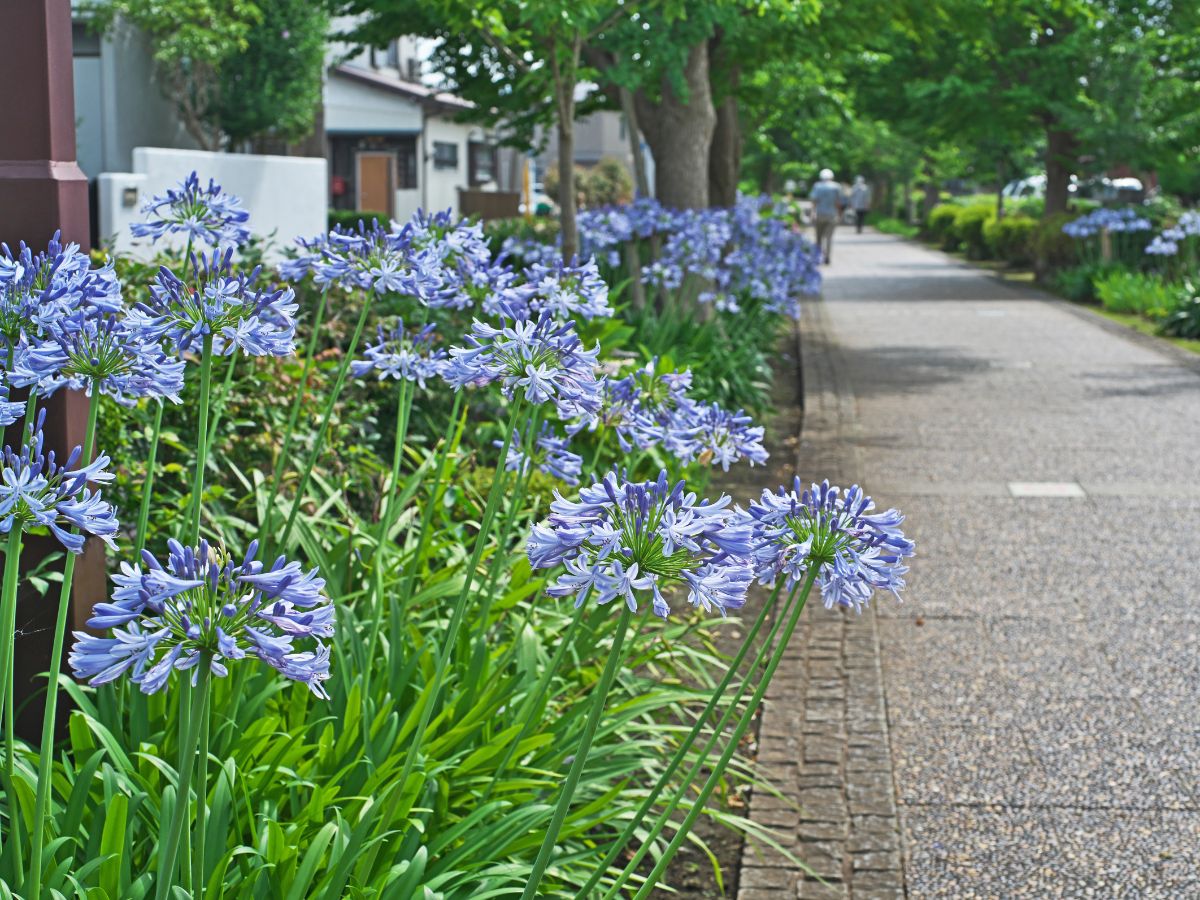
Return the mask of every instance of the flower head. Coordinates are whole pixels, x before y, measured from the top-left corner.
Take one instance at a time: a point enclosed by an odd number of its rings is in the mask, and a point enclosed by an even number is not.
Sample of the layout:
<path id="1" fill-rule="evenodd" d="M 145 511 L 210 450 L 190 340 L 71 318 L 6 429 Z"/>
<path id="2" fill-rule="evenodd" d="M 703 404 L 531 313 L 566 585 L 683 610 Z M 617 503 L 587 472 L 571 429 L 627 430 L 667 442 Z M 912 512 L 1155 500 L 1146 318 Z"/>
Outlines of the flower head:
<path id="1" fill-rule="evenodd" d="M 229 662 L 253 656 L 295 681 L 304 683 L 319 697 L 328 698 L 322 683 L 329 678 L 329 650 L 320 640 L 334 635 L 334 608 L 322 592 L 325 583 L 314 568 L 305 574 L 297 564 L 280 557 L 269 570 L 256 560 L 257 542 L 252 543 L 240 563 L 223 549 L 202 542 L 196 548 L 186 547 L 171 539 L 165 567 L 149 552 L 142 553 L 146 569 L 125 562 L 113 579 L 116 586 L 110 602 L 97 604 L 88 623 L 94 629 L 110 630 L 111 637 L 97 637 L 77 631 L 69 660 L 77 677 L 99 686 L 125 674 L 148 695 L 166 687 L 173 671 L 194 670 L 203 663 L 218 677 L 226 676 Z M 315 639 L 313 650 L 298 650 L 293 644 L 298 639 Z"/>
<path id="2" fill-rule="evenodd" d="M 566 266 L 559 259 L 552 267 L 535 263 L 525 270 L 526 281 L 530 288 L 529 306 L 532 313 L 545 312 L 561 320 L 589 319 L 613 316 L 613 310 L 608 304 L 608 287 L 601 277 L 594 258 L 582 265 Z"/>
<path id="3" fill-rule="evenodd" d="M 423 390 L 426 386 L 426 380 L 440 375 L 445 364 L 447 352 L 434 346 L 436 338 L 434 324 L 427 325 L 419 330 L 406 330 L 402 319 L 398 318 L 394 326 L 387 331 L 379 324 L 376 342 L 367 346 L 364 351 L 365 359 L 352 361 L 351 372 L 356 377 L 363 377 L 374 372 L 380 381 L 390 378 L 417 382 Z"/>
<path id="4" fill-rule="evenodd" d="M 194 170 L 175 190 L 167 190 L 165 194 L 155 196 L 143 206 L 142 213 L 149 217 L 148 221 L 130 225 L 134 237 L 150 237 L 153 243 L 168 234 L 179 234 L 195 242 L 222 248 L 241 246 L 249 240 L 250 234 L 245 225 L 249 217 L 239 198 L 226 193 L 211 178 L 206 188 L 202 186 Z"/>
<path id="5" fill-rule="evenodd" d="M 0 473 L 0 533 L 9 534 L 14 527 L 26 531 L 35 527 L 46 527 L 70 553 L 82 553 L 86 534 L 96 536 L 115 549 L 114 537 L 119 529 L 115 511 L 98 490 L 94 492 L 86 486 L 91 482 L 102 484 L 111 483 L 114 477 L 107 469 L 110 459 L 101 453 L 91 464 L 80 466 L 82 448 L 76 445 L 63 466 L 58 464 L 53 450 L 45 451 L 42 428 L 46 413 L 42 409 L 35 424 L 30 424 L 27 441 L 18 452 L 7 446 L 3 450 L 3 469 Z"/>
<path id="6" fill-rule="evenodd" d="M 127 317 L 100 310 L 83 308 L 60 319 L 42 340 L 21 344 L 15 356 L 12 381 L 17 386 L 36 385 L 40 396 L 47 396 L 64 386 L 83 391 L 90 396 L 95 389 L 125 405 L 132 405 L 140 397 L 166 398 L 178 403 L 184 381 L 184 362 L 177 357 L 167 355 L 157 341 L 145 339 L 140 330 L 131 326 Z"/>
<path id="7" fill-rule="evenodd" d="M 294 352 L 297 307 L 294 291 L 288 287 L 256 287 L 260 267 L 247 274 L 234 272 L 231 265 L 232 250 L 227 250 L 223 255 L 215 250 L 211 258 L 193 256 L 189 284 L 165 267 L 160 268 L 155 284 L 150 288 L 151 300 L 136 305 L 129 315 L 129 326 L 142 341 L 164 341 L 181 351 L 193 350 L 208 334 L 214 338 L 214 353 L 228 355 L 239 349 L 251 356 L 288 356 Z"/>
<path id="8" fill-rule="evenodd" d="M 753 529 L 753 560 L 756 578 L 768 585 L 783 576 L 790 587 L 803 579 L 813 566 L 817 568 L 817 582 L 827 609 L 837 605 L 861 610 L 876 589 L 891 591 L 897 598 L 904 585 L 903 575 L 908 571 L 902 560 L 912 556 L 916 546 L 899 531 L 904 517 L 894 509 L 875 514 L 873 501 L 856 485 L 844 491 L 825 482 L 803 491 L 798 477 L 790 490 L 767 491 L 742 514 L 742 523 Z"/>
<path id="9" fill-rule="evenodd" d="M 656 614 L 665 617 L 671 611 L 662 590 L 674 584 L 684 587 L 693 606 L 722 611 L 742 606 L 753 574 L 745 559 L 751 551 L 749 526 L 738 522 L 726 495 L 711 504 L 688 492 L 682 481 L 670 486 L 664 470 L 655 481 L 629 482 L 615 469 L 594 485 L 581 490 L 578 501 L 565 500 L 560 494 L 552 504 L 550 517 L 534 527 L 527 550 L 532 566 L 543 569 L 564 563 L 566 570 L 547 591 L 552 596 L 575 596 L 577 607 L 593 595 L 600 605 L 619 598 L 636 612 L 639 598 L 648 597 Z"/>
<path id="10" fill-rule="evenodd" d="M 697 458 L 704 463 L 720 464 L 724 471 L 729 471 L 730 465 L 745 458 L 753 465 L 766 463 L 768 454 L 763 445 L 764 427 L 752 425 L 752 418 L 740 411 L 733 413 L 714 403 L 682 405 L 672 418 L 665 445 L 683 461 L 688 463 Z"/>
<path id="11" fill-rule="evenodd" d="M 578 484 L 582 468 L 582 457 L 570 451 L 570 439 L 556 434 L 550 423 L 543 423 L 540 431 L 527 452 L 520 435 L 515 432 L 510 443 L 505 464 L 506 470 L 527 473 L 531 465 L 544 473 L 573 485 Z M 503 441 L 497 440 L 493 444 L 499 448 L 503 448 Z"/>
<path id="12" fill-rule="evenodd" d="M 519 389 L 531 403 L 553 402 L 563 419 L 593 418 L 601 409 L 601 387 L 595 376 L 599 345 L 589 351 L 582 349 L 581 342 L 570 323 L 557 323 L 544 313 L 536 321 L 519 319 L 510 312 L 512 323 L 496 328 L 479 320 L 474 321 L 471 333 L 466 336 L 467 347 L 453 347 L 443 375 L 456 389 L 468 385 L 481 386 L 499 380 L 510 399 Z"/>

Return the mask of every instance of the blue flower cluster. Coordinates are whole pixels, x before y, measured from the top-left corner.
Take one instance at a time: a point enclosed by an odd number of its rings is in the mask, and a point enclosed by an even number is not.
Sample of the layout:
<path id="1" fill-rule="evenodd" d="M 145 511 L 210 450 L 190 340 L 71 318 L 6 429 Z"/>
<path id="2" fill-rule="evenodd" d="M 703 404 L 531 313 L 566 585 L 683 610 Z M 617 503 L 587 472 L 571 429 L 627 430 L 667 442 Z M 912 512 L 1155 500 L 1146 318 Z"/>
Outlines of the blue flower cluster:
<path id="1" fill-rule="evenodd" d="M 571 451 L 569 438 L 559 436 L 549 423 L 543 423 L 527 455 L 521 435 L 514 433 L 510 442 L 505 463 L 506 470 L 527 474 L 531 465 L 542 472 L 572 485 L 578 484 L 583 464 L 582 457 Z M 493 445 L 503 449 L 503 441 L 495 440 Z"/>
<path id="2" fill-rule="evenodd" d="M 1145 254 L 1163 257 L 1176 256 L 1182 243 L 1195 236 L 1200 235 L 1200 212 L 1189 210 L 1182 213 L 1174 226 L 1165 229 L 1153 238 L 1149 245 L 1145 249 Z"/>
<path id="3" fill-rule="evenodd" d="M 702 501 L 681 482 L 671 485 L 664 470 L 655 481 L 630 482 L 616 469 L 601 480 L 581 490 L 577 502 L 556 495 L 548 520 L 535 526 L 527 546 L 530 562 L 536 569 L 564 565 L 566 570 L 547 591 L 552 596 L 575 596 L 577 608 L 593 595 L 598 605 L 620 599 L 636 612 L 639 598 L 648 595 L 655 613 L 665 618 L 671 610 L 664 591 L 677 584 L 687 588 L 689 603 L 706 611 L 736 609 L 743 605 L 754 574 L 746 561 L 750 552 L 750 529 L 739 523 L 726 495 L 715 502 Z"/>
<path id="4" fill-rule="evenodd" d="M 764 491 L 761 498 L 741 514 L 741 523 L 753 531 L 751 557 L 756 577 L 766 585 L 781 577 L 791 586 L 800 581 L 814 565 L 818 568 L 817 581 L 827 609 L 837 605 L 861 610 L 876 589 L 889 591 L 898 598 L 907 569 L 902 560 L 912 556 L 916 546 L 899 531 L 904 517 L 894 509 L 875 514 L 873 501 L 855 485 L 845 492 L 825 482 L 803 491 L 798 477 L 790 490 L 781 487 L 777 492 Z"/>
<path id="5" fill-rule="evenodd" d="M 27 442 L 18 451 L 6 445 L 3 451 L 3 468 L 0 472 L 0 533 L 9 534 L 14 528 L 24 531 L 40 526 L 46 528 L 72 553 L 82 553 L 86 535 L 94 535 L 115 549 L 114 537 L 119 527 L 114 508 L 102 496 L 99 490 L 93 492 L 87 484 L 110 484 L 115 476 L 107 470 L 110 459 L 102 454 L 90 463 L 81 466 L 82 447 L 76 446 L 64 464 L 58 465 L 53 450 L 45 451 L 43 432 L 45 413 L 42 409 L 36 422 L 29 425 Z"/>
<path id="6" fill-rule="evenodd" d="M 507 320 L 498 328 L 476 319 L 466 339 L 467 346 L 452 348 L 442 376 L 457 389 L 470 385 L 477 387 L 499 381 L 510 399 L 520 388 L 526 400 L 535 404 L 552 402 L 563 419 L 594 419 L 602 409 L 602 390 L 595 374 L 598 363 L 599 345 L 586 351 L 572 325 L 557 322 L 545 312 L 532 321 L 511 311 Z"/>
<path id="7" fill-rule="evenodd" d="M 606 261 L 614 269 L 621 261 L 621 247 L 631 241 L 655 236 L 663 240 L 659 257 L 643 269 L 642 280 L 649 285 L 677 291 L 684 283 L 685 274 L 698 279 L 703 288 L 698 298 L 728 312 L 738 312 L 739 298 L 759 301 L 770 309 L 795 317 L 799 315 L 798 297 L 820 292 L 819 254 L 808 240 L 792 231 L 787 216 L 766 198 L 740 197 L 736 205 L 729 209 L 672 210 L 644 197 L 629 205 L 583 210 L 579 216 L 580 243 L 583 255 Z M 511 236 L 502 246 L 502 255 L 536 265 L 552 265 L 557 256 L 552 246 Z"/>
<path id="8" fill-rule="evenodd" d="M 352 361 L 351 372 L 355 377 L 363 377 L 374 372 L 380 381 L 388 379 L 415 381 L 422 389 L 426 388 L 427 380 L 442 375 L 448 354 L 446 350 L 434 347 L 436 341 L 435 326 L 431 324 L 417 330 L 406 330 L 403 319 L 397 319 L 392 328 L 385 330 L 382 324 L 378 326 L 376 342 L 367 346 L 364 351 L 365 359 Z"/>
<path id="9" fill-rule="evenodd" d="M 173 671 L 188 671 L 205 664 L 218 678 L 228 674 L 227 663 L 253 656 L 293 680 L 304 683 L 319 697 L 328 698 L 322 683 L 329 678 L 330 653 L 321 640 L 334 634 L 334 608 L 322 592 L 325 582 L 314 570 L 304 573 L 297 564 L 281 557 L 268 569 L 255 559 L 258 542 L 253 542 L 239 564 L 225 550 L 206 544 L 186 548 L 172 539 L 165 568 L 149 551 L 142 554 L 146 569 L 124 563 L 113 579 L 116 586 L 111 601 L 96 605 L 88 626 L 111 631 L 111 637 L 98 637 L 79 631 L 69 659 L 76 677 L 98 686 L 126 674 L 147 695 L 165 688 Z M 296 638 L 316 639 L 313 650 L 297 651 L 293 644 Z"/>
<path id="10" fill-rule="evenodd" d="M 246 226 L 249 217 L 239 198 L 226 193 L 211 178 L 204 188 L 194 170 L 179 186 L 179 190 L 169 190 L 164 194 L 155 196 L 143 206 L 142 213 L 149 217 L 148 221 L 132 224 L 130 230 L 134 237 L 150 237 L 153 243 L 168 234 L 180 235 L 188 240 L 223 249 L 241 246 L 249 240 L 250 234 Z"/>
<path id="11" fill-rule="evenodd" d="M 547 591 L 552 596 L 574 596 L 577 607 L 593 596 L 602 604 L 621 597 L 636 612 L 638 597 L 649 591 L 655 612 L 665 617 L 671 609 L 663 591 L 675 583 L 687 588 L 689 602 L 708 611 L 741 607 L 751 581 L 774 584 L 781 576 L 792 589 L 812 570 L 827 608 L 842 606 L 861 611 L 876 590 L 887 590 L 898 598 L 907 568 L 902 561 L 914 554 L 915 546 L 899 529 L 904 517 L 897 510 L 875 513 L 873 501 L 855 485 L 845 492 L 826 483 L 802 491 L 798 477 L 791 490 L 767 491 L 746 510 L 730 509 L 728 496 L 710 504 L 687 492 L 682 482 L 670 487 L 663 472 L 655 482 L 630 483 L 614 470 L 601 481 L 581 491 L 577 502 L 557 496 L 548 519 L 534 527 L 526 551 L 535 569 L 564 565 L 565 571 Z"/>
<path id="12" fill-rule="evenodd" d="M 1149 231 L 1154 226 L 1134 206 L 1120 208 L 1098 208 L 1063 225 L 1062 231 L 1072 238 L 1081 239 L 1096 235 L 1105 230 L 1114 233 L 1128 233 Z"/>

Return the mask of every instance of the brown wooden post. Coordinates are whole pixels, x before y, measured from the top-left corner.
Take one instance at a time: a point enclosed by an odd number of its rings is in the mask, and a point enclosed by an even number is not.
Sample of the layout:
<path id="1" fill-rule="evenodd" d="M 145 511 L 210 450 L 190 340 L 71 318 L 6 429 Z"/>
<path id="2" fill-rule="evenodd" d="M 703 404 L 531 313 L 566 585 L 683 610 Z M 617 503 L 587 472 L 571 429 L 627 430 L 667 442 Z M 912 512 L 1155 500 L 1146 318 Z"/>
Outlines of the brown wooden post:
<path id="1" fill-rule="evenodd" d="M 21 5 L 20 14 L 8 17 L 0 35 L 0 84 L 5 84 L 5 127 L 0 128 L 0 239 L 14 249 L 22 239 L 36 251 L 44 248 L 55 230 L 61 229 L 63 241 L 89 248 L 88 183 L 76 160 L 71 7 L 70 0 L 35 0 Z M 15 687 L 18 706 L 43 684 L 38 676 L 47 670 L 57 602 L 57 585 L 51 588 L 51 597 L 41 597 L 23 582 L 17 612 Z M 60 391 L 48 404 L 45 431 L 47 446 L 55 449 L 61 459 L 85 437 L 86 401 L 82 395 Z M 105 587 L 103 550 L 92 542 L 76 569 L 72 602 L 74 623 L 79 624 L 92 604 L 104 598 Z M 50 538 L 29 538 L 22 559 L 29 567 L 60 546 Z M 41 703 L 28 703 L 18 721 L 20 733 L 31 737 L 40 733 Z"/>

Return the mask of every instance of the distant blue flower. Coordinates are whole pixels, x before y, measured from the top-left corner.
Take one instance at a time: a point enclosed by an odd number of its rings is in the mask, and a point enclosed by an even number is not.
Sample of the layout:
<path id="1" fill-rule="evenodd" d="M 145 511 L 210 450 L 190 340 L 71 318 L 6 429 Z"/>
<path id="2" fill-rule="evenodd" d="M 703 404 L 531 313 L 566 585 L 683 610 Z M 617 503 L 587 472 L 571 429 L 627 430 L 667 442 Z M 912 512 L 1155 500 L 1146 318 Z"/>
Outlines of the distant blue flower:
<path id="1" fill-rule="evenodd" d="M 45 452 L 42 428 L 46 414 L 44 408 L 28 430 L 28 439 L 18 452 L 7 446 L 3 449 L 3 468 L 0 472 L 0 533 L 9 534 L 14 527 L 26 531 L 39 526 L 47 528 L 68 551 L 82 553 L 86 535 L 96 536 L 114 549 L 118 523 L 113 507 L 102 498 L 100 491 L 91 491 L 87 486 L 89 482 L 100 484 L 111 483 L 114 477 L 107 469 L 110 459 L 101 453 L 91 464 L 79 466 L 82 449 L 76 446 L 63 466 L 58 465 L 53 451 Z M 84 534 L 74 534 L 69 530 L 74 527 Z"/>
<path id="2" fill-rule="evenodd" d="M 599 347 L 586 351 L 571 325 L 557 323 L 544 314 L 536 320 L 514 320 L 499 329 L 475 319 L 471 333 L 466 336 L 467 347 L 454 347 L 442 376 L 455 387 L 480 386 L 500 380 L 506 395 L 511 398 L 519 391 L 534 405 L 553 401 L 562 419 L 591 418 L 601 409 L 601 387 L 595 376 Z"/>
<path id="3" fill-rule="evenodd" d="M 249 273 L 235 273 L 231 266 L 231 250 L 222 254 L 215 251 L 211 258 L 193 257 L 190 284 L 163 266 L 150 290 L 150 300 L 136 304 L 128 316 L 129 327 L 141 341 L 165 341 L 180 351 L 197 350 L 206 334 L 214 337 L 214 353 L 228 356 L 238 349 L 251 356 L 288 356 L 294 352 L 297 304 L 292 288 L 256 287 L 260 267 Z"/>
<path id="4" fill-rule="evenodd" d="M 582 468 L 582 457 L 570 451 L 570 442 L 568 438 L 558 436 L 548 422 L 543 424 L 534 442 L 530 456 L 532 460 L 526 458 L 523 438 L 514 432 L 505 463 L 506 470 L 527 472 L 531 463 L 540 471 L 573 485 L 578 484 Z M 503 441 L 495 440 L 494 445 L 499 448 L 503 447 Z"/>
<path id="5" fill-rule="evenodd" d="M 753 529 L 753 562 L 757 579 L 767 585 L 782 577 L 793 587 L 815 565 L 818 569 L 817 582 L 827 609 L 837 605 L 862 610 L 875 590 L 888 590 L 899 599 L 907 569 L 902 560 L 912 556 L 916 546 L 899 530 L 904 517 L 894 509 L 875 514 L 873 501 L 855 485 L 845 492 L 825 482 L 803 491 L 798 477 L 790 490 L 767 491 L 742 514 L 742 524 Z"/>
<path id="6" fill-rule="evenodd" d="M 321 641 L 334 635 L 335 609 L 323 594 L 324 582 L 315 569 L 307 572 L 280 557 L 269 570 L 256 560 L 257 542 L 253 542 L 239 564 L 224 550 L 201 542 L 197 548 L 185 547 L 171 539 L 166 567 L 147 551 L 142 554 L 146 569 L 125 562 L 113 579 L 116 586 L 110 602 L 97 604 L 87 625 L 97 630 L 111 630 L 111 637 L 98 637 L 77 631 L 69 659 L 76 677 L 98 686 L 126 675 L 147 695 L 166 688 L 172 672 L 194 669 L 206 659 L 212 674 L 223 678 L 228 672 L 227 663 L 251 656 L 259 659 L 288 678 L 306 684 L 317 697 L 328 698 L 322 683 L 329 678 L 329 650 Z M 316 639 L 312 650 L 297 650 L 293 644 L 296 639 Z"/>
<path id="7" fill-rule="evenodd" d="M 379 380 L 391 379 L 416 381 L 423 390 L 428 379 L 440 375 L 448 355 L 444 349 L 434 349 L 435 326 L 431 324 L 415 332 L 405 330 L 403 319 L 397 319 L 396 324 L 386 332 L 382 325 L 378 326 L 377 341 L 364 349 L 364 360 L 356 360 L 351 363 L 351 372 L 356 377 L 362 377 L 375 372 Z"/>
<path id="8" fill-rule="evenodd" d="M 531 290 L 528 302 L 532 314 L 545 312 L 561 320 L 591 319 L 613 316 L 613 310 L 608 304 L 608 287 L 601 277 L 594 258 L 582 265 L 566 266 L 559 260 L 552 266 L 533 264 L 525 270 L 526 281 Z"/>
<path id="9" fill-rule="evenodd" d="M 1177 254 L 1179 249 L 1178 240 L 1171 238 L 1165 233 L 1156 235 L 1145 249 L 1145 253 L 1149 255 L 1168 256 L 1173 256 Z"/>
<path id="10" fill-rule="evenodd" d="M 663 591 L 674 584 L 687 588 L 689 602 L 708 611 L 740 608 L 754 576 L 746 559 L 751 550 L 749 525 L 739 522 L 727 496 L 709 504 L 688 491 L 682 481 L 671 487 L 663 471 L 656 481 L 628 482 L 616 471 L 608 473 L 603 480 L 581 490 L 577 502 L 557 496 L 547 520 L 535 526 L 526 548 L 533 568 L 548 568 L 563 564 L 566 570 L 546 592 L 552 596 L 574 596 L 577 608 L 592 596 L 599 605 L 619 599 L 635 612 L 640 598 L 648 595 L 655 613 L 665 618 L 671 610 Z"/>
<path id="11" fill-rule="evenodd" d="M 142 207 L 142 213 L 150 218 L 147 222 L 131 224 L 130 229 L 134 237 L 150 237 L 153 243 L 168 234 L 177 234 L 196 242 L 223 249 L 241 246 L 249 240 L 250 232 L 245 226 L 249 216 L 238 197 L 226 194 L 211 178 L 206 188 L 202 186 L 194 170 L 175 190 L 168 189 L 165 194 L 155 196 Z"/>
<path id="12" fill-rule="evenodd" d="M 655 357 L 626 376 L 607 378 L 604 382 L 603 406 L 598 423 L 615 430 L 621 449 L 627 452 L 635 447 L 645 450 L 657 445 L 670 442 L 669 432 L 674 429 L 678 411 L 682 408 L 694 405 L 687 395 L 692 383 L 691 372 L 660 372 L 659 358 Z M 576 431 L 583 425 L 572 426 Z"/>
<path id="13" fill-rule="evenodd" d="M 132 405 L 138 398 L 151 397 L 179 402 L 179 393 L 183 390 L 185 364 L 180 358 L 166 355 L 158 342 L 142 339 L 139 330 L 131 328 L 127 319 L 97 310 L 80 311 L 62 318 L 43 340 L 21 345 L 16 354 L 11 382 L 17 386 L 35 385 L 40 396 L 49 396 L 63 386 L 84 391 L 89 397 L 94 389 L 125 405 Z"/>
<path id="14" fill-rule="evenodd" d="M 730 465 L 742 459 L 747 459 L 751 465 L 764 464 L 769 456 L 763 445 L 764 427 L 752 425 L 752 418 L 741 411 L 731 413 L 715 403 L 689 404 L 680 408 L 672 417 L 671 426 L 666 432 L 664 444 L 685 463 L 697 459 L 703 463 L 720 464 L 724 471 L 728 471 Z"/>
<path id="15" fill-rule="evenodd" d="M 338 285 L 347 289 L 369 292 L 379 295 L 395 295 L 413 297 L 427 305 L 436 305 L 453 289 L 447 284 L 444 268 L 436 255 L 429 251 L 415 249 L 412 245 L 410 232 L 389 232 L 374 220 L 369 227 L 361 220 L 355 230 L 335 228 L 324 242 L 314 243 L 321 257 L 310 264 L 319 285 Z"/>

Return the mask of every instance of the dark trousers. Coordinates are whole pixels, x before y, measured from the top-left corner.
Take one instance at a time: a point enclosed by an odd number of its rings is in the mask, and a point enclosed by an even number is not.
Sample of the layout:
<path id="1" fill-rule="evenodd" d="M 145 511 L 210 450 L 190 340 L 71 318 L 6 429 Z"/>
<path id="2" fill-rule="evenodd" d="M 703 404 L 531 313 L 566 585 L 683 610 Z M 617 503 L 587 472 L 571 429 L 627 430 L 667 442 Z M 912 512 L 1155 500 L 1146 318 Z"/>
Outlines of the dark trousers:
<path id="1" fill-rule="evenodd" d="M 869 211 L 865 209 L 855 210 L 856 228 L 857 233 L 861 234 Z"/>

